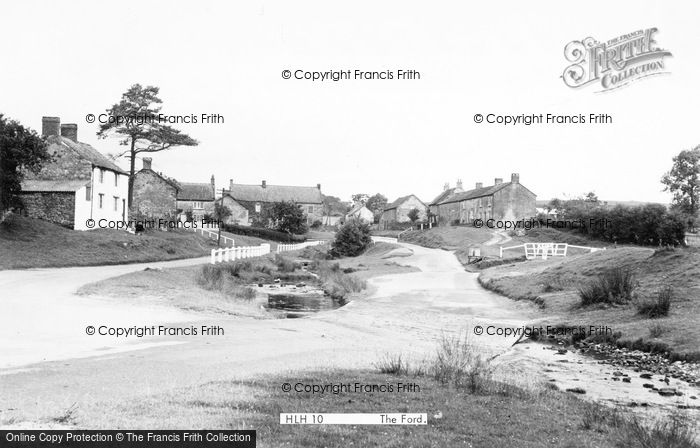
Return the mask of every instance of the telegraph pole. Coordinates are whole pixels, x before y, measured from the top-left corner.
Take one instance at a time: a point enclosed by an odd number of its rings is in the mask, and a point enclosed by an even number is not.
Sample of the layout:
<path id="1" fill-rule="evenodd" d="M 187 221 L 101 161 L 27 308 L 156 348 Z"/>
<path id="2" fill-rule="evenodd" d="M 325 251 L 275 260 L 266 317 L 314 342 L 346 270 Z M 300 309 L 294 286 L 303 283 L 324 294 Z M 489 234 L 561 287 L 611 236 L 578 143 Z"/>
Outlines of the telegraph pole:
<path id="1" fill-rule="evenodd" d="M 221 222 L 220 213 L 216 211 L 216 201 L 215 203 L 215 216 L 217 220 L 218 232 L 218 236 L 217 245 L 220 249 L 221 246 L 220 244 L 221 238 Z M 224 189 L 222 186 L 221 192 L 221 196 L 220 200 L 221 200 L 220 208 L 219 211 L 223 205 Z"/>

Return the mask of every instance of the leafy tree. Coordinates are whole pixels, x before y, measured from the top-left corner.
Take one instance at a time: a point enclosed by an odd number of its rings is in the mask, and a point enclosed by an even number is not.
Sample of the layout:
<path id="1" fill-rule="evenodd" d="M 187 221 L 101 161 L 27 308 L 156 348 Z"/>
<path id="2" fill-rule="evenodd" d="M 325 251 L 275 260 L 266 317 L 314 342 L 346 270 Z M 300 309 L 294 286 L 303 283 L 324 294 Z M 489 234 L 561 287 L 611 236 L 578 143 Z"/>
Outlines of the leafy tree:
<path id="1" fill-rule="evenodd" d="M 285 201 L 268 204 L 262 209 L 260 221 L 265 227 L 282 232 L 293 234 L 303 234 L 308 231 L 307 222 L 307 218 L 301 206 L 291 201 Z"/>
<path id="2" fill-rule="evenodd" d="M 665 186 L 664 191 L 670 191 L 673 195 L 673 208 L 684 213 L 693 221 L 697 218 L 700 207 L 700 146 L 696 146 L 694 149 L 681 151 L 677 156 L 673 158 L 673 165 L 670 171 L 664 174 L 661 181 Z"/>
<path id="3" fill-rule="evenodd" d="M 374 218 L 375 223 L 377 223 L 382 213 L 388 202 L 387 198 L 383 195 L 377 192 L 376 194 L 368 198 L 365 205 L 369 210 L 373 212 Z"/>
<path id="4" fill-rule="evenodd" d="M 371 243 L 371 233 L 369 225 L 361 220 L 357 219 L 349 219 L 338 231 L 332 244 L 331 253 L 334 257 L 345 256 L 355 256 L 359 255 L 367 249 Z"/>
<path id="5" fill-rule="evenodd" d="M 120 144 L 130 148 L 126 151 L 118 155 L 121 156 L 127 154 L 130 161 L 130 175 L 128 189 L 128 202 L 131 207 L 133 196 L 133 184 L 135 171 L 135 162 L 137 154 L 142 153 L 158 152 L 180 146 L 197 146 L 198 142 L 180 131 L 166 124 L 161 123 L 158 118 L 160 113 L 162 100 L 158 96 L 160 88 L 152 86 L 143 87 L 139 84 L 134 84 L 123 94 L 121 100 L 106 110 L 108 116 L 116 118 L 122 118 L 122 120 L 111 120 L 106 123 L 100 124 L 97 136 L 102 139 L 112 135 L 120 137 Z"/>
<path id="6" fill-rule="evenodd" d="M 232 211 L 227 206 L 223 205 L 223 198 L 220 202 L 215 203 L 213 216 L 215 220 L 223 222 L 232 215 Z"/>
<path id="7" fill-rule="evenodd" d="M 41 168 L 43 162 L 49 160 L 50 156 L 47 151 L 47 145 L 44 139 L 33 130 L 24 127 L 17 121 L 6 118 L 0 113 L 0 205 L 1 217 L 5 217 L 5 211 L 14 206 L 17 200 L 16 196 L 21 190 L 21 183 L 27 170 L 36 174 Z"/>
<path id="8" fill-rule="evenodd" d="M 348 204 L 337 197 L 329 195 L 323 195 L 323 210 L 324 216 L 331 216 L 335 213 L 344 215 L 348 212 L 349 208 Z"/>
<path id="9" fill-rule="evenodd" d="M 364 205 L 366 204 L 369 198 L 369 195 L 363 193 L 359 193 L 357 194 L 353 194 L 352 196 L 352 200 L 354 204 L 360 203 Z"/>
<path id="10" fill-rule="evenodd" d="M 410 210 L 407 215 L 413 224 L 414 223 L 420 218 L 420 210 L 416 208 L 414 208 Z"/>

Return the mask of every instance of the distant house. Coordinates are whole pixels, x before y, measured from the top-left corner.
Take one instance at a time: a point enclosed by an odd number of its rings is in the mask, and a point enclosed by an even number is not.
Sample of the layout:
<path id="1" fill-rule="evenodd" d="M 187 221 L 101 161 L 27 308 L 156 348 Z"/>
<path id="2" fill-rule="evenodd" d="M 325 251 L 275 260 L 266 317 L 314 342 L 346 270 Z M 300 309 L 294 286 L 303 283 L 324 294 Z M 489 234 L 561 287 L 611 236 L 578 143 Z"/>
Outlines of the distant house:
<path id="1" fill-rule="evenodd" d="M 335 212 L 330 215 L 323 215 L 322 220 L 322 224 L 326 226 L 335 226 L 339 225 L 343 221 L 344 217 L 343 215 L 336 212 Z"/>
<path id="2" fill-rule="evenodd" d="M 424 221 L 426 218 L 428 210 L 428 206 L 419 199 L 414 194 L 401 197 L 384 207 L 383 212 L 380 218 L 379 223 L 380 228 L 385 229 L 395 223 L 405 223 L 411 221 L 408 215 L 411 210 L 415 209 L 419 209 L 419 221 Z"/>
<path id="3" fill-rule="evenodd" d="M 460 193 L 464 191 L 461 180 L 458 180 L 455 188 L 450 188 L 449 183 L 446 183 L 443 188 L 443 191 L 431 201 L 429 205 L 430 219 L 432 223 L 438 223 L 438 207 L 439 203 L 447 199 L 456 193 Z"/>
<path id="4" fill-rule="evenodd" d="M 251 225 L 261 214 L 265 206 L 277 202 L 294 202 L 301 206 L 307 217 L 307 224 L 311 225 L 316 220 L 323 222 L 323 200 L 320 183 L 316 187 L 269 185 L 264 179 L 259 185 L 237 184 L 230 180 L 229 189 L 223 191 L 222 198 L 223 204 L 233 211 L 233 215 L 226 221 L 244 225 Z"/>
<path id="5" fill-rule="evenodd" d="M 133 183 L 133 194 L 131 211 L 138 215 L 149 218 L 174 217 L 178 210 L 177 197 L 180 187 L 176 181 L 152 170 L 152 159 L 146 157 L 142 158 L 143 168 L 139 171 L 135 173 Z"/>
<path id="6" fill-rule="evenodd" d="M 481 183 L 477 183 L 474 189 L 466 191 L 454 192 L 431 205 L 434 209 L 440 223 L 444 225 L 451 224 L 462 224 L 469 223 L 478 218 L 485 221 L 489 219 L 504 220 L 527 218 L 535 216 L 535 205 L 536 195 L 520 183 L 518 173 L 512 173 L 511 182 L 504 183 L 502 178 L 495 178 L 494 185 L 485 187 Z"/>
<path id="7" fill-rule="evenodd" d="M 200 219 L 206 214 L 211 214 L 214 212 L 215 196 L 215 179 L 213 174 L 209 183 L 198 183 L 178 182 L 179 188 L 177 195 L 177 208 L 184 213 L 191 212 L 194 217 Z"/>
<path id="8" fill-rule="evenodd" d="M 354 206 L 351 209 L 345 216 L 345 220 L 355 219 L 359 219 L 367 223 L 373 224 L 374 220 L 374 213 L 370 210 L 362 203 L 359 203 Z"/>
<path id="9" fill-rule="evenodd" d="M 22 213 L 31 217 L 47 220 L 75 230 L 85 230 L 98 227 L 109 222 L 126 221 L 130 218 L 126 203 L 128 195 L 128 174 L 90 145 L 78 142 L 77 135 L 77 124 L 60 124 L 60 117 L 42 117 L 42 134 L 47 140 L 49 153 L 54 158 L 43 165 L 39 173 L 26 173 L 25 178 L 21 185 L 20 199 L 22 203 Z"/>

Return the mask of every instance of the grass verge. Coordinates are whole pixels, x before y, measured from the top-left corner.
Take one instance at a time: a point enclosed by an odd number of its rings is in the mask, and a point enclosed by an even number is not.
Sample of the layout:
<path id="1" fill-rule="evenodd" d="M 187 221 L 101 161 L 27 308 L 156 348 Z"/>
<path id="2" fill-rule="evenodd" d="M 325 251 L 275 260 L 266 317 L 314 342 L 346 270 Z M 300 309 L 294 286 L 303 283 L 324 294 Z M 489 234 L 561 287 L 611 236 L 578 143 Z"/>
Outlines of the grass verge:
<path id="1" fill-rule="evenodd" d="M 13 269 L 54 267 L 105 265 L 168 260 L 206 256 L 217 245 L 214 241 L 185 230 L 165 231 L 150 231 L 137 235 L 133 235 L 124 231 L 100 229 L 89 231 L 75 231 L 41 220 L 11 215 L 0 226 L 0 269 Z"/>

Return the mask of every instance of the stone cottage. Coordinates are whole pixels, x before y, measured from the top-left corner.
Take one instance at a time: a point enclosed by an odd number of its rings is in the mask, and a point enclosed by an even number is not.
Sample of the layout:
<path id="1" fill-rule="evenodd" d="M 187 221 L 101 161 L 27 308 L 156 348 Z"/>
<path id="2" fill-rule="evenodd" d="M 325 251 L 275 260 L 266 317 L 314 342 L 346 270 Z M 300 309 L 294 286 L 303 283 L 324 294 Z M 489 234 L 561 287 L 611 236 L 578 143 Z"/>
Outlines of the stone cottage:
<path id="1" fill-rule="evenodd" d="M 180 187 L 176 181 L 165 176 L 161 173 L 155 172 L 152 168 L 152 160 L 149 156 L 142 159 L 143 166 L 141 170 L 135 173 L 133 183 L 133 197 L 131 210 L 134 215 L 146 218 L 174 218 L 177 213 L 177 197 Z"/>
<path id="2" fill-rule="evenodd" d="M 427 216 L 428 206 L 417 197 L 412 194 L 406 196 L 400 197 L 385 207 L 379 221 L 380 228 L 385 229 L 390 228 L 392 224 L 401 223 L 407 223 L 411 221 L 408 215 L 412 209 L 419 209 L 419 216 L 418 221 L 425 221 Z"/>
<path id="3" fill-rule="evenodd" d="M 180 188 L 177 194 L 177 208 L 184 213 L 191 212 L 196 219 L 202 219 L 205 214 L 213 215 L 215 200 L 215 179 L 213 174 L 209 183 L 199 183 L 177 182 Z"/>
<path id="4" fill-rule="evenodd" d="M 345 215 L 345 220 L 347 221 L 351 219 L 359 219 L 366 223 L 372 224 L 374 221 L 374 213 L 370 210 L 362 203 L 359 203 L 354 205 L 351 210 Z"/>
<path id="5" fill-rule="evenodd" d="M 227 223 L 232 223 L 242 225 L 251 225 L 260 215 L 265 206 L 277 202 L 294 202 L 302 207 L 307 217 L 307 224 L 311 225 L 316 220 L 323 221 L 323 197 L 320 183 L 315 187 L 270 185 L 264 180 L 258 185 L 236 184 L 230 179 L 229 190 L 223 190 L 222 198 L 223 204 L 232 211 L 232 216 L 227 219 Z"/>
<path id="6" fill-rule="evenodd" d="M 128 174 L 113 162 L 90 145 L 78 141 L 78 131 L 77 124 L 60 124 L 60 117 L 42 117 L 42 135 L 46 137 L 48 146 L 47 150 L 53 159 L 45 163 L 39 173 L 27 173 L 21 185 L 20 199 L 22 204 L 22 213 L 30 217 L 47 220 L 75 230 L 85 230 L 107 226 L 118 221 L 129 221 L 129 214 L 126 202 L 128 197 Z"/>
<path id="7" fill-rule="evenodd" d="M 441 225 L 458 224 L 467 224 L 478 218 L 485 221 L 489 219 L 504 220 L 513 220 L 535 216 L 535 207 L 536 195 L 520 183 L 519 173 L 512 173 L 510 182 L 504 183 L 502 178 L 496 178 L 493 185 L 484 187 L 482 183 L 476 183 L 475 188 L 467 191 L 454 191 L 448 195 L 441 194 L 431 205 L 431 210 L 434 210 Z"/>

